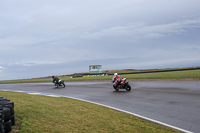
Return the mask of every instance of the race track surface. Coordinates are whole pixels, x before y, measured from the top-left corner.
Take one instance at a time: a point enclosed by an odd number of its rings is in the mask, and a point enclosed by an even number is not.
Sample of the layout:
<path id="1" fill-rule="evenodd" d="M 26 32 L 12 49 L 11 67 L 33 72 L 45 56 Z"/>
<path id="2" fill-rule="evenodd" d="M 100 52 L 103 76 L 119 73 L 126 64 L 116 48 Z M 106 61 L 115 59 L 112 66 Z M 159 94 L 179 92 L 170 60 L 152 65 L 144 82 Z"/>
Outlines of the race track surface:
<path id="1" fill-rule="evenodd" d="M 34 83 L 12 84 L 0 84 L 0 90 L 15 91 L 20 91 L 28 93 L 40 93 L 48 95 L 56 95 L 76 98 L 102 104 L 130 112 L 155 120 L 189 131 L 198 133 L 200 130 L 200 81 L 131 81 L 130 84 L 132 87 L 132 91 L 128 92 L 124 90 L 117 92 L 112 88 L 112 82 L 66 82 L 66 88 L 55 88 L 52 83 Z"/>

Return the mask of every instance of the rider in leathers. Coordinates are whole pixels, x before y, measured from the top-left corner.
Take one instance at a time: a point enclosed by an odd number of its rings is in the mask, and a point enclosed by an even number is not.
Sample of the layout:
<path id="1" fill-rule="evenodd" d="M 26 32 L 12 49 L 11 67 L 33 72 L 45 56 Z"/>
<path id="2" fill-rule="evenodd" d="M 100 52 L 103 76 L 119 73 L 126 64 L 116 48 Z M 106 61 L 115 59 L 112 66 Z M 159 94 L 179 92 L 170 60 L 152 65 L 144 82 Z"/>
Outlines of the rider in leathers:
<path id="1" fill-rule="evenodd" d="M 53 81 L 52 82 L 56 84 L 57 83 L 61 80 L 57 77 L 53 76 L 52 75 Z"/>
<path id="2" fill-rule="evenodd" d="M 122 78 L 116 73 L 114 73 L 114 77 L 112 79 L 113 84 L 114 82 L 113 86 L 117 86 L 117 85 L 121 84 L 122 80 Z"/>

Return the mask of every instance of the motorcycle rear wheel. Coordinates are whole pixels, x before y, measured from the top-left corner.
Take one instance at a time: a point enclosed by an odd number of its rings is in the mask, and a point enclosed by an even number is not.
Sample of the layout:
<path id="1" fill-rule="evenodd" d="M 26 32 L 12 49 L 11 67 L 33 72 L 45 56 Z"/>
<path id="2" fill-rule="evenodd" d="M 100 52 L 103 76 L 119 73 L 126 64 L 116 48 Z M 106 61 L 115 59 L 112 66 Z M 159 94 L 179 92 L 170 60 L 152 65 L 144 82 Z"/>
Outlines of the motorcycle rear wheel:
<path id="1" fill-rule="evenodd" d="M 131 90 L 131 86 L 128 84 L 127 83 L 126 90 L 129 91 Z"/>
<path id="2" fill-rule="evenodd" d="M 63 83 L 61 83 L 61 85 L 64 89 L 65 88 L 65 84 Z"/>
<path id="3" fill-rule="evenodd" d="M 56 84 L 56 88 L 58 88 L 59 84 Z"/>

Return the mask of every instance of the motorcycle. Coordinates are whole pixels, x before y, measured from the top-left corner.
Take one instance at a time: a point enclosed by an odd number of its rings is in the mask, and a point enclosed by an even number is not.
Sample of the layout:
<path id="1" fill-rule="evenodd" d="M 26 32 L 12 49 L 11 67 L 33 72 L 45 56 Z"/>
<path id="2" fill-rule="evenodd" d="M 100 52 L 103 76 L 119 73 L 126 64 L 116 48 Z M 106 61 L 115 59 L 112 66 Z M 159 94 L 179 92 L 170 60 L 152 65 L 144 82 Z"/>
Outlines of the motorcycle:
<path id="1" fill-rule="evenodd" d="M 64 81 L 60 80 L 59 81 L 55 83 L 56 88 L 58 88 L 60 86 L 63 88 L 65 88 L 65 84 Z"/>
<path id="2" fill-rule="evenodd" d="M 125 90 L 130 91 L 131 90 L 131 86 L 130 85 L 128 80 L 127 82 L 127 78 L 123 78 L 122 80 L 117 82 L 115 86 L 115 84 L 113 84 L 113 88 L 117 91 L 119 91 L 119 89 L 127 89 Z"/>

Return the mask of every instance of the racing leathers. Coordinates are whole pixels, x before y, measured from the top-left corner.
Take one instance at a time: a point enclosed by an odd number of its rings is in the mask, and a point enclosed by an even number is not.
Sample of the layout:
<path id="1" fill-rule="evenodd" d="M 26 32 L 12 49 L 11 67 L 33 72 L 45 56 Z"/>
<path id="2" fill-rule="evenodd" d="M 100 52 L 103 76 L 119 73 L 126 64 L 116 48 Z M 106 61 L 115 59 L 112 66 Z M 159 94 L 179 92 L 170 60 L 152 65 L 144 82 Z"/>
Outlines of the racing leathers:
<path id="1" fill-rule="evenodd" d="M 121 84 L 122 80 L 122 79 L 118 74 L 116 77 L 115 75 L 112 79 L 113 84 L 114 83 L 113 85 L 116 86 L 120 84 Z"/>
<path id="2" fill-rule="evenodd" d="M 54 84 L 59 83 L 60 79 L 58 77 L 54 77 L 53 79 L 53 83 L 56 83 Z"/>

